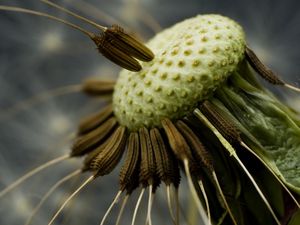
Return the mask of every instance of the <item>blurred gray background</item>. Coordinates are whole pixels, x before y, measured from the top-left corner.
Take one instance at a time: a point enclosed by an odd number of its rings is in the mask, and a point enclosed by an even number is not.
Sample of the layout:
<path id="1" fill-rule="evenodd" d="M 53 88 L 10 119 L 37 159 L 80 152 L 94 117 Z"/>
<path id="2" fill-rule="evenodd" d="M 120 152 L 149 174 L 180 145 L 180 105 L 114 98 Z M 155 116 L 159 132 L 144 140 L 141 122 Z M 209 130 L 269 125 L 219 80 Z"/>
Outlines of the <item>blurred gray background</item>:
<path id="1" fill-rule="evenodd" d="M 0 180 L 0 190 L 30 169 L 48 160 L 68 152 L 70 144 L 67 137 L 75 131 L 79 118 L 98 108 L 104 103 L 100 100 L 92 100 L 79 93 L 74 93 L 54 98 L 49 94 L 46 100 L 27 109 L 14 113 L 6 110 L 25 99 L 56 88 L 79 83 L 89 77 L 117 77 L 119 68 L 100 56 L 92 42 L 79 32 L 56 22 L 43 18 L 12 12 L 0 11 Z M 186 18 L 205 13 L 219 13 L 235 19 L 244 27 L 249 44 L 268 66 L 279 73 L 288 82 L 299 86 L 300 36 L 300 3 L 296 0 L 277 1 L 271 0 L 184 0 L 85 0 L 67 0 L 56 2 L 104 25 L 115 23 L 122 24 L 146 40 L 160 30 Z M 80 160 L 72 160 L 68 162 L 64 162 L 37 175 L 0 200 L 0 225 L 22 225 L 41 197 L 57 180 L 80 166 Z M 112 175 L 99 179 L 83 191 L 66 209 L 61 217 L 57 220 L 57 224 L 98 224 L 105 211 L 118 189 L 117 171 Z M 36 216 L 32 224 L 47 224 L 49 220 L 64 198 L 83 180 L 74 179 L 56 191 Z M 0 4 L 18 6 L 50 13 L 81 25 L 92 30 L 92 28 L 36 0 L 1 0 Z M 165 191 L 157 193 L 153 214 L 154 224 L 171 224 L 166 207 Z M 299 96 L 289 91 L 276 88 L 275 92 L 293 106 L 299 109 Z M 125 212 L 123 223 L 129 224 L 137 195 L 135 194 Z M 181 191 L 181 201 L 185 204 L 189 201 L 185 191 Z M 106 224 L 114 224 L 116 209 L 109 218 Z M 139 223 L 144 223 L 145 210 L 140 210 Z"/>

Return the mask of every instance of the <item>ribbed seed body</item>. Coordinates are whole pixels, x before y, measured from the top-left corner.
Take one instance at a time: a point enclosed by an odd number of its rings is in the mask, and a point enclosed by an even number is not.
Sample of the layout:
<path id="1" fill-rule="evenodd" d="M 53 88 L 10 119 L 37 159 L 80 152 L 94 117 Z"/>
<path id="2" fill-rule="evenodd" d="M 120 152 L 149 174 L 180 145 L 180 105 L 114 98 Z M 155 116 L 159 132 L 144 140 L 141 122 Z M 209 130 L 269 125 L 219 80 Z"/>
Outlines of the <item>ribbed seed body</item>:
<path id="1" fill-rule="evenodd" d="M 241 141 L 240 133 L 236 126 L 234 124 L 224 117 L 221 114 L 218 110 L 218 108 L 208 101 L 206 101 L 201 105 L 200 109 L 202 112 L 209 120 L 218 130 L 230 144 L 239 144 Z"/>
<path id="2" fill-rule="evenodd" d="M 139 184 L 138 171 L 140 163 L 140 153 L 139 138 L 138 134 L 134 132 L 135 133 L 131 133 L 127 141 L 127 150 L 126 159 L 122 168 L 120 171 L 119 180 L 120 187 L 121 191 L 126 189 L 128 193 L 131 193 Z"/>
<path id="3" fill-rule="evenodd" d="M 156 168 L 155 159 L 149 132 L 146 128 L 141 128 L 139 131 L 140 142 L 141 156 L 141 162 L 140 166 L 139 179 L 140 183 L 144 186 L 147 186 L 154 183 L 154 179 L 156 174 Z"/>
<path id="4" fill-rule="evenodd" d="M 155 157 L 156 165 L 156 172 L 158 176 L 158 178 L 162 181 L 167 185 L 174 184 L 175 187 L 178 187 L 180 181 L 180 177 L 178 163 L 174 156 L 170 151 L 165 144 L 160 132 L 157 128 L 154 128 L 150 130 L 150 136 L 152 144 Z"/>

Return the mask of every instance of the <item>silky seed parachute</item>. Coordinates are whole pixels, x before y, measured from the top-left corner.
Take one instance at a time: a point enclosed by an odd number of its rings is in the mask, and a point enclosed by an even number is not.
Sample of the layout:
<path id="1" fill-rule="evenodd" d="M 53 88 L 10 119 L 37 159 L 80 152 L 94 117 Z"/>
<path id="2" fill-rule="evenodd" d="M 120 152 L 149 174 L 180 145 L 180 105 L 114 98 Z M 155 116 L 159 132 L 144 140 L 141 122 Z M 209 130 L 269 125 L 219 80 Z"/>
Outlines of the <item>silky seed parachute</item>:
<path id="1" fill-rule="evenodd" d="M 289 209 L 299 212 L 300 174 L 300 122 L 296 113 L 287 107 L 259 84 L 251 67 L 267 80 L 274 84 L 285 86 L 300 91 L 296 87 L 286 84 L 261 62 L 252 50 L 247 46 L 243 29 L 234 21 L 224 16 L 211 14 L 197 16 L 179 23 L 159 33 L 145 46 L 127 34 L 118 26 L 104 29 L 103 37 L 86 33 L 96 44 L 103 55 L 128 70 L 122 70 L 117 81 L 88 81 L 81 86 L 81 90 L 90 95 L 97 96 L 112 95 L 112 102 L 101 111 L 85 119 L 81 122 L 70 154 L 51 161 L 31 172 L 7 188 L 0 192 L 1 197 L 25 179 L 46 167 L 71 157 L 84 157 L 82 169 L 76 171 L 57 183 L 54 188 L 82 172 L 93 173 L 63 204 L 48 223 L 52 224 L 70 200 L 86 185 L 99 177 L 109 174 L 121 160 L 125 152 L 125 158 L 120 173 L 120 184 L 118 193 L 100 223 L 103 225 L 112 208 L 124 193 L 123 203 L 116 223 L 120 223 L 123 210 L 130 195 L 140 186 L 141 190 L 139 198 L 133 213 L 132 223 L 134 225 L 139 206 L 146 189 L 149 191 L 146 223 L 152 224 L 151 214 L 155 193 L 162 181 L 167 187 L 168 204 L 172 221 L 176 225 L 181 223 L 180 203 L 178 199 L 178 188 L 180 188 L 180 168 L 185 175 L 202 222 L 206 224 L 282 224 L 295 225 L 299 223 L 299 218 L 294 218 Z M 250 172 L 253 165 L 266 173 L 270 171 L 276 181 L 275 192 L 269 193 L 265 187 L 270 184 Z M 292 204 L 279 206 L 272 202 L 273 195 L 292 199 Z M 3 10 L 27 11 L 1 6 Z M 171 187 L 174 187 L 174 200 L 170 198 Z M 252 203 L 256 200 L 257 209 Z M 49 4 L 58 8 L 54 3 Z"/>

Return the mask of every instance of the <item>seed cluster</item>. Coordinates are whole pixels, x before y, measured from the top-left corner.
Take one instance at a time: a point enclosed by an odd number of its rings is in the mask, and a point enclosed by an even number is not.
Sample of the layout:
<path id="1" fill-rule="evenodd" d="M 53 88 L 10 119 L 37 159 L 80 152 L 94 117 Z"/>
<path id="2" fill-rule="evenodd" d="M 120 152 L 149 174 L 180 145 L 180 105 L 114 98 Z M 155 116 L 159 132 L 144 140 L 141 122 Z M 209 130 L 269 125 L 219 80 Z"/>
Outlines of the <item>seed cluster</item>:
<path id="1" fill-rule="evenodd" d="M 56 19 L 83 32 L 93 40 L 102 54 L 115 63 L 130 71 L 122 71 L 117 82 L 106 80 L 99 81 L 89 80 L 82 84 L 81 91 L 89 95 L 100 97 L 113 96 L 112 102 L 98 112 L 82 120 L 69 155 L 64 155 L 50 161 L 32 170 L 0 192 L 0 198 L 30 177 L 48 167 L 68 158 L 85 156 L 81 168 L 58 181 L 45 195 L 34 211 L 39 208 L 49 195 L 60 185 L 71 178 L 83 172 L 93 173 L 62 205 L 49 222 L 51 225 L 68 202 L 86 185 L 96 178 L 109 174 L 116 168 L 120 161 L 123 165 L 120 170 L 118 192 L 100 224 L 103 225 L 108 213 L 126 191 L 116 224 L 119 223 L 128 198 L 135 189 L 141 186 L 142 190 L 134 211 L 132 222 L 134 225 L 136 213 L 145 190 L 149 189 L 147 217 L 146 224 L 151 224 L 151 211 L 154 195 L 161 182 L 166 185 L 168 205 L 173 224 L 180 224 L 178 188 L 180 183 L 180 168 L 184 171 L 191 193 L 204 224 L 229 224 L 229 216 L 233 225 L 243 224 L 250 218 L 249 224 L 274 224 L 281 225 L 290 220 L 292 208 L 289 204 L 286 211 L 279 218 L 276 212 L 279 208 L 273 206 L 273 201 L 269 202 L 267 198 L 279 200 L 281 189 L 274 186 L 270 192 L 268 188 L 263 191 L 259 186 L 274 184 L 269 180 L 257 182 L 241 159 L 247 159 L 247 165 L 252 164 L 252 159 L 245 155 L 245 150 L 255 156 L 277 180 L 300 210 L 300 204 L 288 188 L 300 193 L 299 182 L 299 121 L 294 113 L 258 84 L 249 69 L 247 62 L 259 74 L 270 83 L 287 87 L 300 92 L 300 89 L 286 83 L 260 61 L 253 51 L 246 45 L 243 30 L 238 24 L 228 18 L 218 15 L 201 15 L 181 22 L 155 36 L 148 44 L 151 50 L 117 25 L 108 28 L 96 25 L 103 33 L 96 35 L 62 19 Z M 262 219 L 268 216 L 248 188 L 248 182 L 253 184 L 254 188 L 271 216 L 274 223 Z M 51 15 L 16 7 L 0 6 L 1 9 L 23 12 L 55 19 Z M 42 1 L 78 18 L 83 18 L 47 0 Z M 176 216 L 173 210 L 170 192 L 171 185 L 175 188 Z M 266 172 L 257 167 L 254 171 L 257 179 Z M 259 213 L 252 213 L 252 202 L 258 206 Z M 243 171 L 250 181 L 239 178 Z M 227 159 L 225 152 L 231 154 Z M 265 190 L 269 192 L 264 196 Z"/>
<path id="2" fill-rule="evenodd" d="M 236 23 L 226 17 L 215 15 L 201 15 L 184 21 L 162 32 L 153 38 L 148 44 L 155 54 L 155 58 L 150 62 L 146 62 L 142 63 L 143 69 L 137 73 L 123 70 L 120 75 L 115 87 L 113 102 L 114 112 L 120 123 L 132 130 L 136 130 L 142 126 L 151 127 L 161 127 L 160 122 L 162 118 L 167 117 L 171 119 L 177 119 L 188 114 L 199 102 L 208 98 L 215 89 L 236 69 L 237 65 L 244 56 L 245 46 L 244 34 L 242 28 Z"/>

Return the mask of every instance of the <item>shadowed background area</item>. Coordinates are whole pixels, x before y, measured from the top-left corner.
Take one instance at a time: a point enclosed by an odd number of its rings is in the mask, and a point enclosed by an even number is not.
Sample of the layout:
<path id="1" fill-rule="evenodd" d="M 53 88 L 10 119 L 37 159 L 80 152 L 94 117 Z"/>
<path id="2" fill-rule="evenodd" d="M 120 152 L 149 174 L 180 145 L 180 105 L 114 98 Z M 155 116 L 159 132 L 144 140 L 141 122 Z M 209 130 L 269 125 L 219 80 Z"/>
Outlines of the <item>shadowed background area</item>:
<path id="1" fill-rule="evenodd" d="M 56 88 L 77 84 L 89 77 L 116 78 L 120 69 L 98 54 L 93 43 L 80 32 L 50 20 L 20 13 L 0 11 L 0 163 L 0 190 L 30 169 L 48 160 L 69 152 L 70 135 L 75 132 L 79 119 L 103 105 L 103 100 L 89 98 L 79 93 L 71 93 L 53 98 L 51 93 L 45 94 L 45 100 L 27 109 L 17 111 L 7 109 L 23 100 Z M 137 34 L 142 40 L 147 40 L 160 30 L 186 18 L 205 13 L 219 13 L 238 21 L 245 29 L 248 43 L 266 64 L 290 83 L 300 86 L 299 63 L 300 9 L 298 1 L 294 0 L 281 1 L 267 0 L 262 1 L 258 0 L 247 1 L 233 0 L 222 1 L 216 0 L 159 0 L 113 0 L 109 1 L 99 0 L 66 0 L 56 2 L 96 21 L 103 25 L 120 24 Z M 44 193 L 60 178 L 73 171 L 81 165 L 79 160 L 72 160 L 57 165 L 35 176 L 0 200 L 0 224 L 22 225 Z M 113 174 L 99 179 L 89 186 L 66 208 L 56 224 L 98 224 L 118 188 L 118 168 Z M 69 182 L 54 193 L 35 217 L 32 224 L 47 224 L 54 212 L 69 193 L 76 188 L 83 179 L 80 177 Z M 93 28 L 50 7 L 36 0 L 2 0 L 1 4 L 28 8 L 53 14 L 93 30 Z M 165 192 L 161 191 L 157 194 L 153 212 L 154 224 L 162 224 L 171 223 L 166 206 Z M 300 109 L 299 98 L 296 94 L 286 90 L 282 92 L 279 87 L 274 91 L 295 108 Z M 129 224 L 137 195 L 133 195 L 123 217 L 123 224 Z M 189 206 L 189 199 L 183 186 L 181 193 L 182 203 Z M 144 223 L 145 210 L 141 210 L 137 223 Z M 106 224 L 114 224 L 116 209 L 109 218 Z M 194 217 L 192 209 L 188 216 L 192 225 Z"/>

